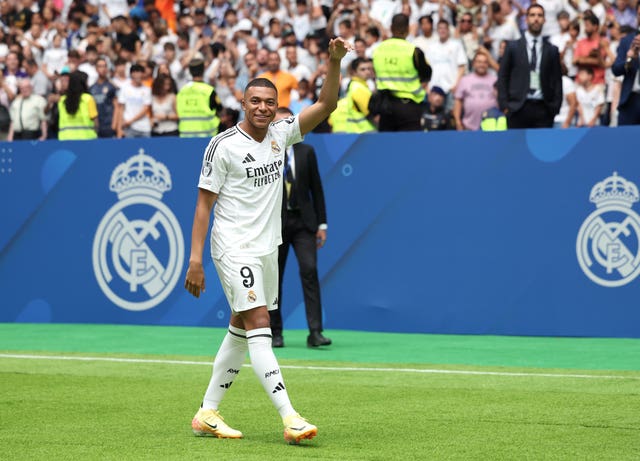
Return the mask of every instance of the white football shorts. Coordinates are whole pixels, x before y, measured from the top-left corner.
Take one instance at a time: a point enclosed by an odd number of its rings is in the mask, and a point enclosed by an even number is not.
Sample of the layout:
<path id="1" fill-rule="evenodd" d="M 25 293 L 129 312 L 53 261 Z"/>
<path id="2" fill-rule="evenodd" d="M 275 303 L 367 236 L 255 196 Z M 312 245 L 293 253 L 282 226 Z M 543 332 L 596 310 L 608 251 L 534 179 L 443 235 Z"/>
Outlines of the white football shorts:
<path id="1" fill-rule="evenodd" d="M 278 308 L 278 278 L 279 274 L 278 263 L 278 249 L 270 254 L 258 257 L 246 256 L 230 256 L 226 254 L 219 259 L 213 259 L 224 291 L 232 312 L 235 314 L 265 305 L 269 311 Z"/>

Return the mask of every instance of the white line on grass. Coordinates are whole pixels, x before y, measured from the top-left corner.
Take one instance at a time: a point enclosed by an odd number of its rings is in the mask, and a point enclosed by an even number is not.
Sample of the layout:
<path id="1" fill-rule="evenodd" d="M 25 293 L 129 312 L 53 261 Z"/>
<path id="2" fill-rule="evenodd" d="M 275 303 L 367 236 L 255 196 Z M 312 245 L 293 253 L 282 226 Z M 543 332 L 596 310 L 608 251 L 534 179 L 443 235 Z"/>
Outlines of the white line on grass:
<path id="1" fill-rule="evenodd" d="M 417 373 L 444 374 L 475 375 L 487 375 L 517 377 L 541 377 L 564 378 L 601 379 L 640 379 L 640 377 L 632 376 L 610 375 L 568 374 L 556 373 L 505 372 L 491 371 L 455 370 L 437 369 L 393 368 L 371 367 L 345 367 L 311 366 L 283 365 L 282 369 L 296 369 L 330 371 L 351 371 L 358 372 L 362 371 L 377 372 L 394 372 Z M 89 361 L 98 361 L 122 363 L 174 364 L 179 365 L 202 365 L 211 366 L 212 362 L 180 360 L 145 359 L 133 358 L 103 357 L 75 356 L 34 355 L 16 354 L 0 354 L 0 358 L 54 360 Z M 252 366 L 244 363 L 244 367 Z"/>

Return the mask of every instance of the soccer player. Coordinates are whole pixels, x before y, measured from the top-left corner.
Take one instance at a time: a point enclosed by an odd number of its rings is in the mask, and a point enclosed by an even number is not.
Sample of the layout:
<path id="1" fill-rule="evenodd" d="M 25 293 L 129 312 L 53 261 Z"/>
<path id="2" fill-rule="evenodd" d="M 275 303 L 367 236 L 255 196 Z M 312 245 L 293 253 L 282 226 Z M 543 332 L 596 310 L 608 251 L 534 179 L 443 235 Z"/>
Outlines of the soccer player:
<path id="1" fill-rule="evenodd" d="M 340 62 L 352 46 L 340 37 L 330 40 L 328 72 L 317 101 L 299 114 L 273 123 L 278 105 L 278 94 L 273 82 L 263 78 L 254 79 L 247 84 L 242 102 L 245 118 L 237 125 L 212 138 L 205 150 L 193 225 L 190 259 L 184 287 L 197 298 L 206 287 L 202 262 L 203 249 L 213 206 L 217 202 L 211 234 L 211 254 L 232 312 L 229 329 L 215 357 L 212 376 L 201 406 L 191 422 L 195 435 L 212 435 L 219 438 L 242 438 L 242 433 L 226 424 L 218 411 L 219 404 L 240 370 L 248 350 L 253 369 L 284 423 L 284 439 L 291 444 L 317 436 L 317 427 L 308 422 L 295 411 L 290 401 L 279 365 L 273 352 L 269 310 L 277 308 L 278 276 L 278 247 L 282 241 L 281 220 L 283 189 L 282 179 L 286 147 L 298 142 L 329 115 L 336 107 L 339 88 Z"/>

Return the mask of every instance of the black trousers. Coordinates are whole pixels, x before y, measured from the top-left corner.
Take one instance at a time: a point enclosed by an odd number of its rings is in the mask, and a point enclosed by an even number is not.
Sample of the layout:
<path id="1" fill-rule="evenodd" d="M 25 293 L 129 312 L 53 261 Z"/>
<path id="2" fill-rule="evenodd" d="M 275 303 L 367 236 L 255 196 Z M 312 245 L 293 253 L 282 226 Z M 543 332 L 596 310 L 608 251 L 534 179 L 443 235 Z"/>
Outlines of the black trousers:
<path id="1" fill-rule="evenodd" d="M 40 130 L 26 130 L 19 132 L 15 131 L 14 134 L 14 140 L 31 140 L 38 139 L 41 135 L 41 134 Z"/>
<path id="2" fill-rule="evenodd" d="M 640 124 L 640 93 L 633 92 L 623 106 L 619 106 L 618 111 L 618 126 L 632 125 L 636 125 Z"/>
<path id="3" fill-rule="evenodd" d="M 421 124 L 421 120 L 423 109 L 422 105 L 410 100 L 390 97 L 390 109 L 389 114 L 381 114 L 379 122 L 378 131 L 383 132 L 408 131 L 423 131 Z"/>
<path id="4" fill-rule="evenodd" d="M 171 136 L 175 137 L 179 136 L 179 130 L 173 130 L 175 131 L 164 132 L 160 133 L 152 131 L 151 136 L 154 137 L 171 137 Z"/>
<path id="5" fill-rule="evenodd" d="M 112 129 L 110 128 L 107 128 L 103 129 L 99 129 L 97 133 L 98 137 L 101 138 L 113 138 L 116 136 L 116 132 Z"/>
<path id="6" fill-rule="evenodd" d="M 309 330 L 321 332 L 323 330 L 319 279 L 317 271 L 317 252 L 316 233 L 309 231 L 304 224 L 299 212 L 288 212 L 284 225 L 283 234 L 283 242 L 279 249 L 279 276 L 278 309 L 270 311 L 272 334 L 277 335 L 282 335 L 283 325 L 281 310 L 283 297 L 282 288 L 286 262 L 290 247 L 293 247 L 299 266 L 299 273 L 302 285 L 306 314 Z"/>
<path id="7" fill-rule="evenodd" d="M 528 128 L 551 128 L 553 125 L 554 115 L 549 112 L 543 100 L 532 100 L 528 99 L 524 104 L 521 109 L 516 112 L 507 115 L 507 124 L 509 129 Z"/>

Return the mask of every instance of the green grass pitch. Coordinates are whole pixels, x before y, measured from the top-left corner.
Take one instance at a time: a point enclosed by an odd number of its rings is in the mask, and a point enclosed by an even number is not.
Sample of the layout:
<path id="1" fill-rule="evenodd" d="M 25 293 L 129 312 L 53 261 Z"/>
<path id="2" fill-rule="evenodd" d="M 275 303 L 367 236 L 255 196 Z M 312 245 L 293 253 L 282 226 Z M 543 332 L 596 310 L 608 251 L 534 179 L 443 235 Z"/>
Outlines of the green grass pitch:
<path id="1" fill-rule="evenodd" d="M 196 460 L 203 459 L 273 460 L 639 460 L 640 452 L 640 340 L 555 341 L 543 339 L 451 337 L 343 332 L 331 332 L 336 344 L 324 352 L 306 349 L 303 332 L 287 332 L 287 347 L 278 353 L 289 393 L 295 408 L 320 428 L 318 437 L 294 447 L 284 443 L 280 420 L 249 366 L 244 367 L 222 403 L 221 411 L 230 425 L 244 431 L 244 440 L 222 440 L 192 436 L 190 423 L 211 375 L 211 358 L 225 330 L 156 327 L 48 326 L 0 324 L 0 458 L 10 460 Z M 546 354 L 549 367 L 531 366 L 521 352 L 529 350 L 533 364 Z M 448 364 L 422 349 L 445 350 L 448 343 Z M 574 354 L 579 367 L 556 365 Z M 500 345 L 504 367 L 497 351 L 490 357 L 491 343 Z M 388 360 L 382 360 L 385 349 L 389 349 Z M 393 355 L 394 345 L 403 352 Z M 368 341 L 381 347 L 367 347 Z"/>

